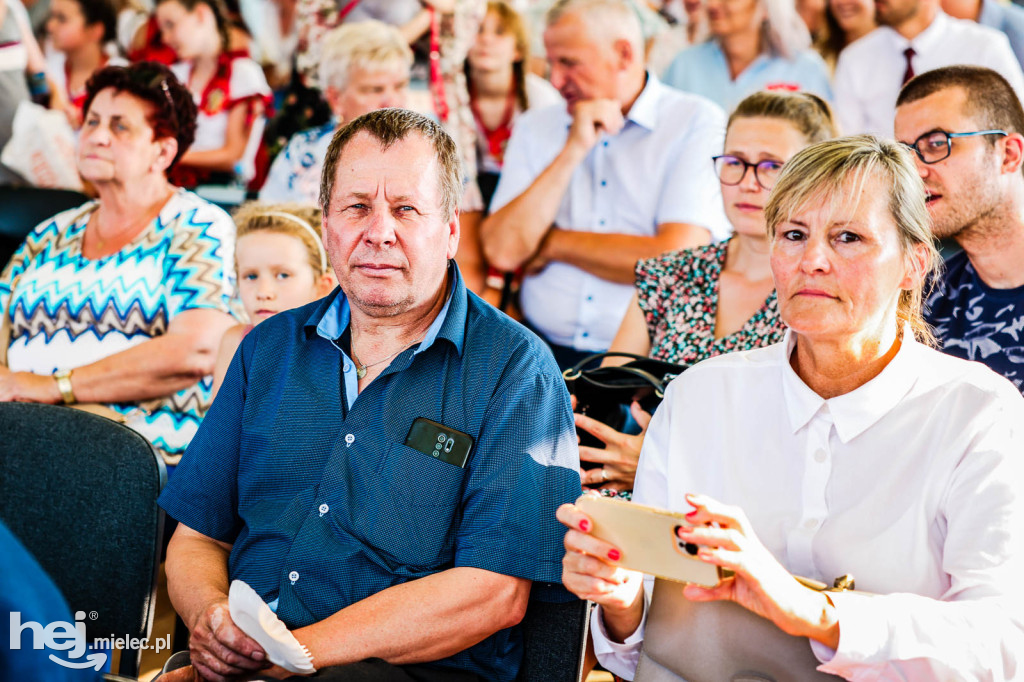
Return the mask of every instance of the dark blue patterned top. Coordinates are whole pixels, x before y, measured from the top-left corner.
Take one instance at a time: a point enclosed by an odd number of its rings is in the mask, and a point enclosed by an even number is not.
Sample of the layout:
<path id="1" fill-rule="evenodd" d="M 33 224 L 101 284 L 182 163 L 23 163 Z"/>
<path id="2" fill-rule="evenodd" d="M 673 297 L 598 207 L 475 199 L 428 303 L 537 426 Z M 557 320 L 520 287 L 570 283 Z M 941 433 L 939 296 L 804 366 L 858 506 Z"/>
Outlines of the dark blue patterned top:
<path id="1" fill-rule="evenodd" d="M 1024 287 L 1009 289 L 994 289 L 986 285 L 978 276 L 965 253 L 961 252 L 947 260 L 945 271 L 925 305 L 925 319 L 934 329 L 942 351 L 958 357 L 981 362 L 1011 381 L 1024 393 Z"/>
<path id="2" fill-rule="evenodd" d="M 159 502 L 173 518 L 206 535 L 232 544 L 229 577 L 246 581 L 268 602 L 279 599 L 277 613 L 291 629 L 315 623 L 383 589 L 454 567 L 474 567 L 549 584 L 560 582 L 563 529 L 554 517 L 556 507 L 579 496 L 578 454 L 568 393 L 550 352 L 538 338 L 466 290 L 455 266 L 450 306 L 433 343 L 419 352 L 405 350 L 347 406 L 341 368 L 350 360 L 316 329 L 341 293 L 268 319 L 244 338 L 214 404 Z M 443 661 L 439 665 L 475 672 L 488 680 L 512 681 L 523 654 L 518 629 L 511 628 Z M 464 470 L 403 445 L 413 421 L 422 416 L 471 435 L 475 444 Z M 559 585 L 542 588 L 556 599 L 566 595 Z"/>

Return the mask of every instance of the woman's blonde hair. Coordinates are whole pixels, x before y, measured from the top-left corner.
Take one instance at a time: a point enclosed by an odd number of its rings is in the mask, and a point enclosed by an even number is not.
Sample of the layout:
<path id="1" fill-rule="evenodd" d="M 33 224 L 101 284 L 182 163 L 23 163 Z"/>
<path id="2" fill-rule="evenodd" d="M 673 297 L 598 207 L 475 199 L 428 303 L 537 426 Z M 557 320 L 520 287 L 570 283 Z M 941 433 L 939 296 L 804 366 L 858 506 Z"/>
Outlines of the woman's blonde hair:
<path id="1" fill-rule="evenodd" d="M 919 273 L 921 282 L 915 289 L 900 291 L 896 315 L 902 323 L 909 323 L 919 340 L 934 344 L 934 338 L 922 314 L 924 287 L 928 284 L 929 276 L 941 263 L 930 228 L 930 219 L 925 202 L 925 189 L 910 151 L 900 144 L 871 135 L 859 135 L 821 142 L 803 149 L 787 162 L 769 197 L 765 210 L 768 235 L 774 240 L 778 226 L 811 204 L 829 205 L 836 209 L 852 199 L 858 202 L 872 178 L 880 182 L 875 186 L 889 189 L 888 208 L 896 224 L 902 253 L 909 267 L 917 268 L 912 252 L 919 247 L 924 247 L 927 254 L 924 271 Z"/>
<path id="2" fill-rule="evenodd" d="M 249 202 L 238 207 L 232 215 L 237 228 L 237 238 L 263 231 L 287 235 L 300 240 L 307 251 L 307 261 L 317 277 L 327 273 L 329 268 L 322 240 L 321 227 L 321 212 L 318 207 L 295 203 L 267 204 L 256 202 Z M 236 271 L 238 267 L 236 254 Z"/>
<path id="3" fill-rule="evenodd" d="M 727 130 L 737 119 L 762 117 L 785 121 L 803 134 L 809 145 L 836 137 L 838 132 L 831 108 L 826 101 L 814 94 L 799 92 L 758 91 L 748 96 L 739 103 L 728 119 Z"/>
<path id="4" fill-rule="evenodd" d="M 793 0 L 758 0 L 764 9 L 765 19 L 762 29 L 764 48 L 771 53 L 792 60 L 801 52 L 811 46 L 811 36 L 809 30 L 797 11 Z"/>

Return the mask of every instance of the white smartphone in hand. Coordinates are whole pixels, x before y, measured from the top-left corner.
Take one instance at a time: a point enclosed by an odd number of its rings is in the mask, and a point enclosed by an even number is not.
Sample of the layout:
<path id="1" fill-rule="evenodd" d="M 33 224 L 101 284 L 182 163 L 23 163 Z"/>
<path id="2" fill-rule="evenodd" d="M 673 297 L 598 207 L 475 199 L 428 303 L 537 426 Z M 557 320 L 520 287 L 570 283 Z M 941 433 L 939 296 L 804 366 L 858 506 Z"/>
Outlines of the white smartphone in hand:
<path id="1" fill-rule="evenodd" d="M 728 573 L 696 558 L 697 546 L 679 539 L 676 532 L 678 526 L 692 526 L 684 514 L 614 499 L 585 494 L 576 499 L 575 505 L 594 522 L 590 534 L 618 547 L 622 555 L 619 564 L 626 568 L 678 582 L 714 586 Z"/>

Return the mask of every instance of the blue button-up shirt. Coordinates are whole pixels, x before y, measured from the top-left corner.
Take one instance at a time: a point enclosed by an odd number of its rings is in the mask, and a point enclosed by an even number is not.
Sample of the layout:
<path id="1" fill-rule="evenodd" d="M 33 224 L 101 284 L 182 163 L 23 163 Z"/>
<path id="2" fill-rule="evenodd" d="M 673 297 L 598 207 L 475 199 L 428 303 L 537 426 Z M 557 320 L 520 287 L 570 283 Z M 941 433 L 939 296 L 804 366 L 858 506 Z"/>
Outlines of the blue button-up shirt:
<path id="1" fill-rule="evenodd" d="M 243 340 L 214 404 L 159 502 L 170 515 L 196 531 L 232 545 L 228 575 L 248 582 L 267 602 L 278 599 L 277 615 L 292 629 L 319 621 L 386 588 L 455 567 L 473 567 L 548 584 L 560 581 L 563 529 L 554 518 L 555 508 L 579 495 L 578 456 L 568 395 L 552 356 L 538 338 L 467 291 L 454 264 L 449 268 L 450 300 L 436 321 L 433 342 L 401 352 L 376 379 L 348 401 L 343 366 L 353 364 L 327 332 L 343 332 L 348 318 L 347 302 L 341 290 L 318 302 L 276 315 L 258 326 Z M 518 628 L 504 630 L 437 665 L 475 672 L 490 680 L 514 680 L 522 654 Z M 404 444 L 414 419 L 425 417 L 470 435 L 475 441 L 465 469 L 436 459 Z"/>
<path id="2" fill-rule="evenodd" d="M 713 40 L 684 49 L 679 53 L 665 72 L 664 80 L 667 85 L 707 97 L 730 113 L 747 96 L 763 89 L 799 90 L 813 93 L 827 100 L 833 99 L 827 67 L 821 57 L 810 49 L 800 51 L 790 59 L 777 55 L 761 54 L 733 80 L 731 76 L 727 60 L 719 44 Z"/>
<path id="3" fill-rule="evenodd" d="M 575 170 L 555 218 L 555 225 L 566 230 L 655 236 L 661 224 L 680 222 L 706 227 L 716 241 L 727 237 L 731 231 L 724 212 L 719 183 L 710 157 L 722 151 L 726 119 L 722 110 L 706 99 L 665 87 L 653 74 L 648 74 L 646 85 L 629 110 L 624 127 L 615 135 L 604 134 Z M 551 262 L 539 273 L 525 277 L 520 292 L 521 308 L 530 323 L 552 342 L 582 350 L 606 350 L 614 338 L 634 291 L 634 285 L 609 281 L 564 262 Z M 507 147 L 501 177 L 492 201 L 493 213 L 523 193 L 552 162 L 565 145 L 573 118 L 563 105 L 526 111 L 517 121 Z"/>

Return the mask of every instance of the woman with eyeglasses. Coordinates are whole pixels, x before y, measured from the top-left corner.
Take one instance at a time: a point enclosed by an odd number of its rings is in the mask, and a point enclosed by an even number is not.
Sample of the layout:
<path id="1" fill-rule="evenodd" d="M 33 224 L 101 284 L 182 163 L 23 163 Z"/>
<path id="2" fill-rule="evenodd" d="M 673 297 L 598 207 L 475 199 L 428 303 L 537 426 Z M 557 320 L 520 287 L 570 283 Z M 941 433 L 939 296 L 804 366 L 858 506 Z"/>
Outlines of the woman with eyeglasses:
<path id="1" fill-rule="evenodd" d="M 837 133 L 829 106 L 814 94 L 759 91 L 743 100 L 729 117 L 723 154 L 712 159 L 720 181 L 725 211 L 735 231 L 730 240 L 639 261 L 636 267 L 636 292 L 610 348 L 670 362 L 691 364 L 716 355 L 770 345 L 781 340 L 785 329 L 779 317 L 769 260 L 764 205 L 785 161 L 807 145 L 834 137 Z M 619 491 L 632 490 L 643 435 L 622 434 L 589 417 L 576 413 L 576 425 L 605 443 L 605 449 L 580 446 L 581 461 L 602 463 L 603 467 L 582 471 L 583 483 Z M 644 430 L 651 417 L 635 402 L 630 412 Z M 626 363 L 627 358 L 608 358 L 604 364 Z"/>
<path id="2" fill-rule="evenodd" d="M 213 367 L 222 334 L 232 326 L 234 225 L 226 212 L 168 182 L 167 175 L 193 142 L 197 109 L 188 90 L 163 65 L 147 62 L 125 67 L 105 67 L 88 81 L 78 153 L 78 171 L 95 189 L 99 198 L 42 222 L 31 232 L 0 276 L 0 400 L 59 404 L 90 403 L 106 405 L 105 413 L 138 431 L 152 442 L 169 466 L 176 464 L 210 403 Z"/>

